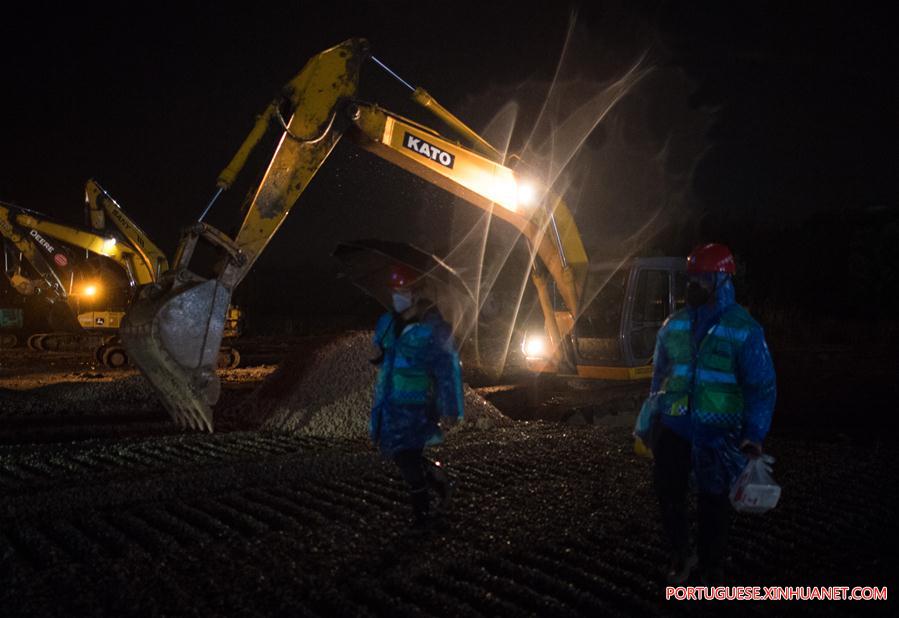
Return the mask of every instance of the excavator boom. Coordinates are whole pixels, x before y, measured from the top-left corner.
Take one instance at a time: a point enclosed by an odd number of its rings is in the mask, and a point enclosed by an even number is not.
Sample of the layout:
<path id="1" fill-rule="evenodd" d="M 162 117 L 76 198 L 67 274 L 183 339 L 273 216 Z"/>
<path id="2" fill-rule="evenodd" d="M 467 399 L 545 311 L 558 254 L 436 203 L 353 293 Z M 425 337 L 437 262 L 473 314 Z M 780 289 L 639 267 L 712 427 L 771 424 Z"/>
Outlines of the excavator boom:
<path id="1" fill-rule="evenodd" d="M 312 59 L 285 87 L 281 98 L 293 114 L 284 124 L 282 134 L 274 155 L 247 209 L 245 218 L 234 239 L 201 222 L 187 232 L 176 253 L 172 271 L 165 274 L 158 286 L 148 286 L 124 318 L 121 335 L 130 357 L 154 386 L 175 421 L 184 426 L 212 431 L 213 425 L 211 406 L 217 401 L 220 389 L 215 370 L 227 310 L 234 287 L 241 281 L 282 223 L 291 208 L 342 136 L 336 125 L 345 124 L 340 116 L 341 104 L 355 97 L 361 64 L 367 53 L 366 42 L 355 38 L 325 51 Z M 270 104 L 219 179 L 221 189 L 229 186 L 262 136 L 262 128 L 280 114 L 281 100 Z M 203 279 L 187 268 L 200 237 L 216 246 L 226 256 L 215 279 Z"/>
<path id="2" fill-rule="evenodd" d="M 359 146 L 511 223 L 526 237 L 541 266 L 531 273 L 543 306 L 547 329 L 557 347 L 561 341 L 546 284 L 547 277 L 553 277 L 571 312 L 576 312 L 587 261 L 573 218 L 561 199 L 538 187 L 527 187 L 527 180 L 502 163 L 499 153 L 419 88 L 412 97 L 451 126 L 470 146 L 455 142 L 433 130 L 356 99 L 360 67 L 368 55 L 367 41 L 353 38 L 312 58 L 267 108 L 218 180 L 219 193 L 230 185 L 267 128 L 279 120 L 281 133 L 274 155 L 245 209 L 244 221 L 233 238 L 205 223 L 194 224 L 182 239 L 171 270 L 162 277 L 158 286 L 146 286 L 123 320 L 121 335 L 131 358 L 158 391 L 167 409 L 180 425 L 212 431 L 213 425 L 212 406 L 219 396 L 219 383 L 215 371 L 215 356 L 222 338 L 224 317 L 234 288 L 241 282 L 339 140 L 345 135 Z M 217 248 L 222 257 L 213 278 L 200 277 L 188 268 L 195 249 L 201 239 Z M 289 120 L 281 116 L 284 108 L 291 110 Z"/>
<path id="3" fill-rule="evenodd" d="M 86 183 L 85 194 L 85 202 L 92 228 L 101 232 L 105 230 L 107 218 L 112 221 L 115 227 L 136 253 L 140 259 L 134 262 L 143 265 L 143 270 L 149 271 L 149 275 L 154 282 L 164 272 L 168 269 L 168 262 L 163 252 L 150 239 L 147 235 L 125 212 L 120 206 L 96 180 L 91 179 Z"/>

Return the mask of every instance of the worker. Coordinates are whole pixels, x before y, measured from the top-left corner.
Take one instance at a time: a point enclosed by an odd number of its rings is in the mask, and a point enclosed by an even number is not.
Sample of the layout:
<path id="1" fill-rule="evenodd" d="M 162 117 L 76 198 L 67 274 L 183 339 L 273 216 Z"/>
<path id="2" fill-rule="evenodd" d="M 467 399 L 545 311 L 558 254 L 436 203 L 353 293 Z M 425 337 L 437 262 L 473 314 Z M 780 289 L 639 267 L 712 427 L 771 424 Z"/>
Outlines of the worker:
<path id="1" fill-rule="evenodd" d="M 393 310 L 382 316 L 377 323 L 374 341 L 381 355 L 373 361 L 379 368 L 371 417 L 371 438 L 382 454 L 396 463 L 409 489 L 415 527 L 424 527 L 436 521 L 448 509 L 453 487 L 441 463 L 426 458 L 423 453 L 426 447 L 442 443 L 444 438 L 439 421 L 447 425 L 457 422 L 463 415 L 463 398 L 459 357 L 453 343 L 452 330 L 418 285 L 419 273 L 402 265 L 396 265 L 390 271 Z M 436 493 L 437 501 L 434 512 L 430 507 L 432 489 Z"/>
<path id="2" fill-rule="evenodd" d="M 759 457 L 771 423 L 776 395 L 775 371 L 762 329 L 744 308 L 736 304 L 734 283 L 735 263 L 731 251 L 723 244 L 707 244 L 697 247 L 687 258 L 686 306 L 669 317 L 658 333 L 654 354 L 650 396 L 643 408 L 654 414 L 651 431 L 646 431 L 647 423 L 638 421 L 637 437 L 649 441 L 654 461 L 654 482 L 664 530 L 672 553 L 666 579 L 672 586 L 685 582 L 698 562 L 700 580 L 708 586 L 722 583 L 727 534 L 730 523 L 729 489 L 750 457 Z M 697 543 L 695 552 L 690 549 L 687 497 L 691 468 L 695 476 L 697 495 Z"/>

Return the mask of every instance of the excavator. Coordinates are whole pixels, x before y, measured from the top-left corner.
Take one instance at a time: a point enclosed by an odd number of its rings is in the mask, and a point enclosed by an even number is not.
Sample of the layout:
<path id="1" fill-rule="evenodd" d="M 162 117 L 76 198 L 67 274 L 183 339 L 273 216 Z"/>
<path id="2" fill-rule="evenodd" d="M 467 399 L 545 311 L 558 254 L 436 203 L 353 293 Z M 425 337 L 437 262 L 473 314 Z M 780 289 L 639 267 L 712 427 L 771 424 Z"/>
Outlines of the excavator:
<path id="1" fill-rule="evenodd" d="M 32 350 L 57 351 L 90 348 L 103 364 L 114 367 L 123 366 L 127 361 L 127 356 L 117 337 L 117 330 L 126 305 L 136 286 L 155 281 L 156 271 L 167 269 L 167 261 L 160 251 L 148 241 L 143 244 L 145 254 L 139 254 L 126 235 L 97 230 L 87 230 L 51 220 L 43 214 L 6 204 L 0 204 L 0 233 L 4 238 L 7 275 L 15 289 L 25 296 L 40 295 L 52 305 L 50 309 L 52 332 L 32 334 L 27 341 Z M 103 194 L 99 186 L 91 180 L 87 187 L 93 198 Z"/>
<path id="2" fill-rule="evenodd" d="M 112 367 L 123 367 L 129 360 L 118 336 L 118 330 L 125 308 L 140 287 L 154 282 L 169 266 L 163 253 L 95 180 L 88 180 L 85 191 L 85 206 L 91 229 L 87 230 L 51 220 L 43 214 L 0 202 L 0 235 L 3 241 L 5 273 L 13 288 L 24 296 L 40 295 L 51 304 L 51 323 L 55 332 L 32 334 L 28 339 L 29 349 L 45 351 L 57 351 L 90 348 L 100 363 Z M 219 364 L 226 367 L 237 366 L 240 356 L 235 348 L 224 347 Z M 230 306 L 226 332 L 227 337 L 235 337 L 240 310 Z"/>
<path id="3" fill-rule="evenodd" d="M 130 358 L 153 385 L 173 419 L 182 427 L 213 431 L 212 407 L 220 395 L 220 384 L 215 371 L 215 354 L 221 341 L 227 309 L 233 291 L 246 276 L 305 189 L 342 138 L 514 226 L 527 241 L 533 260 L 531 275 L 544 317 L 543 350 L 526 341 L 540 370 L 574 375 L 626 379 L 645 375 L 648 359 L 619 354 L 617 360 L 590 363 L 573 343 L 579 316 L 583 313 L 582 294 L 591 269 L 574 218 L 562 198 L 534 180 L 515 156 L 506 157 L 421 88 L 409 85 L 369 52 L 368 41 L 359 38 L 346 41 L 314 56 L 267 107 L 219 177 L 213 197 L 200 219 L 184 232 L 170 269 L 154 284 L 143 287 L 123 319 L 121 335 Z M 212 205 L 233 183 L 255 148 L 269 129 L 278 132 L 277 146 L 262 177 L 243 205 L 243 222 L 233 236 L 202 221 Z M 360 71 L 369 59 L 408 86 L 412 99 L 450 128 L 451 136 L 358 98 Z M 207 276 L 192 268 L 191 260 L 201 244 L 219 257 Z M 622 267 L 639 279 L 640 268 L 632 264 Z M 654 264 L 666 277 L 672 274 L 664 264 Z M 673 303 L 672 293 L 659 302 Z"/>

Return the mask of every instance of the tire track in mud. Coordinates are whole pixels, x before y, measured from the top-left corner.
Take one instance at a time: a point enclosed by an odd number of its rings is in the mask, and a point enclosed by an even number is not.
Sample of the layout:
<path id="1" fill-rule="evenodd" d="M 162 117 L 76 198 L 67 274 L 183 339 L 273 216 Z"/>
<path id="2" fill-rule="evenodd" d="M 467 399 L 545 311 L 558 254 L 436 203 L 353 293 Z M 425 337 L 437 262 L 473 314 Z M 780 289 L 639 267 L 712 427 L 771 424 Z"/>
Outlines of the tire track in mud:
<path id="1" fill-rule="evenodd" d="M 414 580 L 394 575 L 383 584 L 385 591 L 396 596 L 407 600 L 410 604 L 421 608 L 425 611 L 437 616 L 445 616 L 450 615 L 463 617 L 481 615 L 470 603 L 433 585 L 424 577 L 419 577 Z"/>
<path id="2" fill-rule="evenodd" d="M 444 572 L 437 575 L 426 575 L 419 579 L 418 583 L 440 591 L 444 591 L 452 597 L 460 599 L 465 605 L 471 607 L 480 615 L 513 615 L 522 613 L 521 607 L 502 598 L 490 590 L 486 591 L 476 583 L 472 584 L 464 575 L 460 577 L 451 572 Z"/>
<path id="3" fill-rule="evenodd" d="M 519 429 L 506 445 L 499 430 L 488 441 L 477 435 L 458 439 L 458 447 L 442 447 L 463 497 L 449 518 L 449 532 L 409 533 L 407 492 L 395 469 L 359 446 L 279 435 L 226 434 L 80 444 L 57 453 L 43 447 L 6 450 L 0 460 L 0 483 L 22 494 L 7 505 L 0 520 L 0 545 L 5 583 L 0 602 L 26 590 L 49 604 L 50 581 L 59 580 L 62 590 L 82 590 L 63 606 L 73 612 L 104 596 L 103 586 L 115 582 L 120 589 L 112 608 L 155 608 L 157 613 L 201 612 L 209 615 L 258 612 L 318 616 L 638 615 L 683 614 L 688 608 L 661 604 L 664 591 L 661 569 L 667 559 L 643 469 L 615 460 L 614 439 L 590 429 L 568 440 L 559 430 L 532 427 L 524 440 Z M 843 538 L 852 538 L 852 524 L 833 519 L 842 508 L 874 531 L 892 529 L 885 505 L 872 509 L 874 519 L 865 519 L 864 489 L 824 510 L 805 505 L 816 492 L 800 490 L 767 518 L 736 517 L 732 530 L 734 566 L 743 578 L 795 576 L 795 558 L 782 555 L 784 546 L 807 559 L 809 579 L 841 568 L 839 550 L 822 542 L 825 533 L 799 534 L 805 527 L 828 525 Z M 796 481 L 809 479 L 814 470 L 796 469 Z M 50 511 L 38 508 L 55 500 L 65 503 Z M 637 492 L 620 491 L 621 485 L 641 487 Z M 152 582 L 152 593 L 133 582 Z M 550 501 L 536 501 L 535 490 Z M 877 488 L 877 478 L 864 485 Z"/>
<path id="4" fill-rule="evenodd" d="M 18 458 L 0 453 L 0 487 L 7 492 L 31 492 L 82 479 L 95 482 L 105 478 L 128 476 L 132 473 L 167 472 L 246 460 L 258 460 L 262 457 L 277 457 L 294 453 L 302 448 L 301 441 L 255 437 L 210 443 L 204 443 L 193 439 L 189 441 L 179 437 L 175 441 L 157 440 L 146 443 L 121 444 L 110 450 L 101 448 L 93 449 L 82 447 L 61 453 L 52 453 L 47 449 L 29 456 Z"/>
<path id="5" fill-rule="evenodd" d="M 20 542 L 7 543 L 12 553 L 19 553 L 36 566 L 54 563 L 62 559 L 79 562 L 109 553 L 105 546 L 112 544 L 115 556 L 125 553 L 123 548 L 133 544 L 143 553 L 154 555 L 164 554 L 172 546 L 186 548 L 209 541 L 225 539 L 255 539 L 273 531 L 297 529 L 310 524 L 321 528 L 339 520 L 351 525 L 358 517 L 344 515 L 347 501 L 339 492 L 283 490 L 302 499 L 294 501 L 286 500 L 254 490 L 246 495 L 230 494 L 215 498 L 198 499 L 191 502 L 180 501 L 162 505 L 151 503 L 108 515 L 106 521 L 56 519 L 21 530 Z M 366 514 L 368 510 L 357 509 L 357 515 Z M 23 551 L 25 542 L 30 546 Z"/>
<path id="6" fill-rule="evenodd" d="M 365 479 L 352 480 L 331 479 L 326 485 L 345 492 L 347 495 L 355 497 L 363 502 L 370 508 L 377 507 L 385 509 L 392 509 L 408 501 L 408 493 L 397 483 L 382 482 L 382 479 L 369 478 Z"/>
<path id="7" fill-rule="evenodd" d="M 575 543 L 570 543 L 555 547 L 539 546 L 529 553 L 514 554 L 515 560 L 527 564 L 531 564 L 547 573 L 563 574 L 567 581 L 579 582 L 582 587 L 588 590 L 603 581 L 599 576 L 603 573 L 609 574 L 609 560 L 614 558 L 616 572 L 613 577 L 620 571 L 619 584 L 644 597 L 650 596 L 656 589 L 654 585 L 647 581 L 644 570 L 634 570 L 635 562 L 645 570 L 645 564 L 634 560 L 627 552 L 623 552 L 618 548 L 607 546 L 604 560 L 600 563 L 591 549 L 581 538 Z"/>
<path id="8" fill-rule="evenodd" d="M 621 544 L 618 539 L 595 539 L 582 534 L 565 540 L 556 547 L 539 547 L 531 554 L 523 555 L 521 559 L 541 564 L 546 568 L 569 573 L 573 578 L 588 578 L 582 582 L 585 588 L 598 594 L 608 602 L 614 600 L 620 610 L 629 615 L 650 615 L 656 613 L 655 608 L 646 602 L 647 598 L 652 599 L 659 588 L 646 576 L 658 570 L 660 562 L 646 559 L 640 555 L 647 547 L 629 538 L 626 545 Z"/>

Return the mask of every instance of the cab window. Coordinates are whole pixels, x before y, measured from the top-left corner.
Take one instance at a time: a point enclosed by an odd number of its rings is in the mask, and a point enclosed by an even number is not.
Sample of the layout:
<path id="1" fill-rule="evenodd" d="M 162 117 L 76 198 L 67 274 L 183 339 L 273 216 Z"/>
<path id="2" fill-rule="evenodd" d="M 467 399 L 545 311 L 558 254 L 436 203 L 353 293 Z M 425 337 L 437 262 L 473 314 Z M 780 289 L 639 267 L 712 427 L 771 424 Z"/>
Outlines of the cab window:
<path id="1" fill-rule="evenodd" d="M 585 300 L 588 300 L 583 312 L 579 317 L 575 325 L 575 342 L 579 356 L 587 360 L 616 360 L 620 359 L 619 334 L 626 289 L 627 275 L 626 269 L 616 271 L 600 271 L 590 273 L 587 282 Z"/>
<path id="2" fill-rule="evenodd" d="M 631 344 L 633 356 L 637 359 L 651 359 L 654 349 L 656 336 L 661 325 L 669 313 L 669 275 L 667 270 L 642 270 L 638 276 L 632 314 Z"/>

